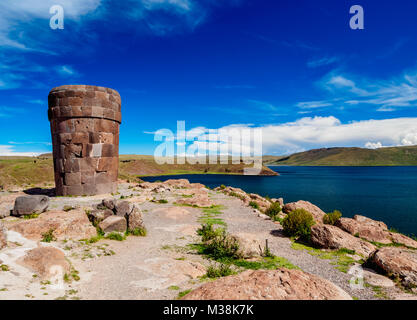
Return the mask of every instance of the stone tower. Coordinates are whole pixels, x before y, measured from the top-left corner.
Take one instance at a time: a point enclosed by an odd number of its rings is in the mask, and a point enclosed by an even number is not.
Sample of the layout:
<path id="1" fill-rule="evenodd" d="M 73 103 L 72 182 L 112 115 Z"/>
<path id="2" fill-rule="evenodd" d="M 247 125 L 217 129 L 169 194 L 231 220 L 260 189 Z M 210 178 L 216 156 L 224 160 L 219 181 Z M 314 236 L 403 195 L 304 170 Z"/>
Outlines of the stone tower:
<path id="1" fill-rule="evenodd" d="M 117 191 L 118 166 L 119 162 L 119 128 L 121 121 L 121 99 L 118 92 L 108 88 L 84 85 L 67 85 L 52 89 L 48 98 L 48 116 L 50 123 L 53 147 L 53 154 L 55 175 L 56 195 L 60 196 L 73 195 L 92 195 L 108 193 L 113 193 Z"/>

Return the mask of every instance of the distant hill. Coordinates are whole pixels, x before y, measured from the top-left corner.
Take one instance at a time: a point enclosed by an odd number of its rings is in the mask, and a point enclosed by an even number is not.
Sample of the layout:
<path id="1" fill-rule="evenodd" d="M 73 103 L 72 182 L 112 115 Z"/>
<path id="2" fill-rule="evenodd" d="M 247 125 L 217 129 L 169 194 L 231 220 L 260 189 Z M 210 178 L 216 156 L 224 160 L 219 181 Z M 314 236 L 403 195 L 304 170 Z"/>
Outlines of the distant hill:
<path id="1" fill-rule="evenodd" d="M 251 167 L 244 164 L 193 164 L 184 164 L 180 165 L 176 164 L 171 165 L 167 164 L 160 165 L 155 162 L 153 156 L 141 155 L 120 155 L 119 164 L 119 178 L 134 181 L 143 176 L 150 176 L 188 174 L 231 174 L 242 175 L 245 167 Z M 4 156 L 0 157 L 0 190 L 9 186 L 27 186 L 32 187 L 39 186 L 52 187 L 54 184 L 53 163 L 52 154 L 43 154 L 37 157 L 10 157 Z M 277 173 L 264 166 L 260 175 L 277 175 Z"/>
<path id="2" fill-rule="evenodd" d="M 267 165 L 283 165 L 306 166 L 417 166 L 417 146 L 408 146 L 406 147 L 394 147 L 374 149 L 352 148 L 328 148 L 316 149 L 294 154 L 286 157 L 270 157 L 263 163 Z"/>

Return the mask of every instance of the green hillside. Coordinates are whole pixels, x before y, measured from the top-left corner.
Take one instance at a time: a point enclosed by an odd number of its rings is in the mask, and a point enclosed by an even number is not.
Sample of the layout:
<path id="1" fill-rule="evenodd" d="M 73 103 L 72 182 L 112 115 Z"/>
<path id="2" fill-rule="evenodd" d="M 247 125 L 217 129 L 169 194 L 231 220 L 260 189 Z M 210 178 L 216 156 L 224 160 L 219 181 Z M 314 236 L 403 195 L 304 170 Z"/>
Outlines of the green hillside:
<path id="1" fill-rule="evenodd" d="M 359 148 L 330 148 L 316 149 L 294 154 L 286 157 L 282 157 L 275 160 L 270 158 L 264 164 L 271 165 L 283 165 L 306 166 L 417 166 L 417 146 L 409 146 L 405 147 L 394 147 L 375 149 L 376 150 Z"/>

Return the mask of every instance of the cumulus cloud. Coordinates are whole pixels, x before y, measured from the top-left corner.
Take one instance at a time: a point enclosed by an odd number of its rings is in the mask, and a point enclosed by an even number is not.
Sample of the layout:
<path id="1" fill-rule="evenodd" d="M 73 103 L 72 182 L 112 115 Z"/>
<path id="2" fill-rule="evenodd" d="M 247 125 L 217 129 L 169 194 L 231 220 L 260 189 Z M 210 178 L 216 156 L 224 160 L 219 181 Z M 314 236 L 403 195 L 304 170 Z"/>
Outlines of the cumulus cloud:
<path id="1" fill-rule="evenodd" d="M 200 127 L 188 130 L 187 137 L 196 148 L 210 152 L 221 148 L 230 149 L 234 146 L 239 150 L 237 144 L 246 152 L 253 150 L 259 138 L 262 142 L 263 154 L 289 154 L 315 148 L 332 147 L 353 147 L 378 148 L 386 146 L 405 146 L 417 144 L 417 118 L 399 118 L 379 120 L 366 120 L 343 123 L 334 116 L 326 117 L 305 117 L 292 122 L 257 127 L 249 125 L 231 125 L 215 129 Z M 238 139 L 242 132 L 252 132 L 252 138 L 244 140 L 243 143 Z M 261 130 L 262 137 L 254 138 L 253 133 L 257 129 Z"/>

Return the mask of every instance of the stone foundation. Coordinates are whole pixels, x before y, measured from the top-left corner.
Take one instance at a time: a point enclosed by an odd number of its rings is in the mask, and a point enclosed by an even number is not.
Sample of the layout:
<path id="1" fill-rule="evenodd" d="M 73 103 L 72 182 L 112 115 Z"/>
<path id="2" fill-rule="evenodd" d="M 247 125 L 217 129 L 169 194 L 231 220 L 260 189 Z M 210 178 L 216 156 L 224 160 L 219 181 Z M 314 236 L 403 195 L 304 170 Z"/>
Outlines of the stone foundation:
<path id="1" fill-rule="evenodd" d="M 48 99 L 49 107 L 48 112 L 51 128 L 56 189 L 56 195 L 92 195 L 117 192 L 118 165 L 119 155 L 119 128 L 121 121 L 121 98 L 117 91 L 102 87 L 79 85 L 68 85 L 55 88 L 50 92 Z"/>

